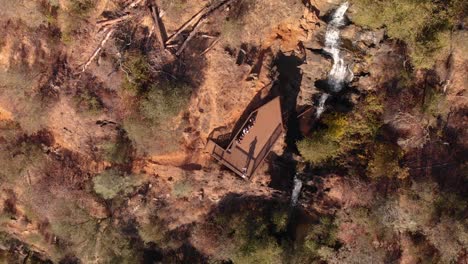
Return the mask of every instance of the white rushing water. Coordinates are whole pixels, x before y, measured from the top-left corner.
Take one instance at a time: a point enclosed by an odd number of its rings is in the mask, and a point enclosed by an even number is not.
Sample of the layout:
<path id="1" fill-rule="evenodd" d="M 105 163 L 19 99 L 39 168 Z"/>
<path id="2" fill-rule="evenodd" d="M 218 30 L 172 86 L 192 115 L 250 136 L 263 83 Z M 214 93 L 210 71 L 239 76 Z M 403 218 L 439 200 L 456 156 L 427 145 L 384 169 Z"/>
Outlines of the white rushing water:
<path id="1" fill-rule="evenodd" d="M 316 111 L 316 118 L 319 118 L 321 115 L 325 110 L 325 104 L 329 96 L 329 94 L 325 93 L 323 93 L 320 98 L 319 100 L 319 104 Z"/>
<path id="2" fill-rule="evenodd" d="M 328 81 L 332 90 L 335 92 L 339 92 L 342 88 L 348 75 L 348 67 L 345 62 L 341 55 L 340 50 L 340 31 L 339 27 L 344 25 L 345 20 L 345 14 L 350 4 L 347 2 L 341 4 L 337 10 L 333 13 L 332 18 L 327 27 L 325 38 L 325 46 L 324 50 L 332 55 L 333 61 L 333 65 L 328 77 Z"/>
<path id="3" fill-rule="evenodd" d="M 302 182 L 301 180 L 297 178 L 297 174 L 294 178 L 294 186 L 291 198 L 291 207 L 295 207 L 298 201 L 299 195 L 302 188 Z"/>

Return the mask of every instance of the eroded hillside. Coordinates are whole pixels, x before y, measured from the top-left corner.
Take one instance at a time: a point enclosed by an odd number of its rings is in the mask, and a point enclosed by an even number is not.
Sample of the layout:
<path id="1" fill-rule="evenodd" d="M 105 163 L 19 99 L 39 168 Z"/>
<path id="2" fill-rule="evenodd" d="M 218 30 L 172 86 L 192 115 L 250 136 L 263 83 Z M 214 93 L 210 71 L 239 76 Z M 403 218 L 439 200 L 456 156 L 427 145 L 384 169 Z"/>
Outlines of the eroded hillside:
<path id="1" fill-rule="evenodd" d="M 467 107 L 466 95 L 468 63 L 466 23 L 467 4 L 462 1 L 393 1 L 353 0 L 343 11 L 342 23 L 332 25 L 342 1 L 260 0 L 134 0 L 25 0 L 17 2 L 0 0 L 0 241 L 0 263 L 424 263 L 466 263 L 468 242 L 466 193 Z M 248 182 L 214 161 L 205 149 L 208 139 L 231 131 L 241 117 L 273 96 L 281 96 L 285 132 L 259 170 Z M 330 51 L 330 31 L 339 33 L 339 51 L 347 70 L 341 90 L 333 90 L 329 80 L 337 59 Z M 290 203 L 292 189 L 300 190 L 297 206 Z"/>

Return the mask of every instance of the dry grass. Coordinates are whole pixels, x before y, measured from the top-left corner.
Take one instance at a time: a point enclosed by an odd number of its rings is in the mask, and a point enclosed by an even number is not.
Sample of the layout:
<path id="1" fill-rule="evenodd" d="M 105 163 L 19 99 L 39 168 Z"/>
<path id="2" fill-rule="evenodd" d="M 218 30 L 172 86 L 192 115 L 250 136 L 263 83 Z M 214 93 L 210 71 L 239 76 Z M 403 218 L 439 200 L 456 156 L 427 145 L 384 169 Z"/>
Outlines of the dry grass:
<path id="1" fill-rule="evenodd" d="M 246 12 L 243 14 L 230 14 L 230 16 L 221 23 L 220 31 L 223 38 L 222 42 L 226 45 L 230 45 L 236 47 L 241 43 L 247 43 L 258 46 L 278 25 L 286 23 L 293 23 L 299 20 L 303 13 L 304 7 L 301 0 L 289 0 L 281 1 L 261 0 L 253 1 L 249 0 L 239 1 L 239 5 L 245 5 L 239 12 Z"/>

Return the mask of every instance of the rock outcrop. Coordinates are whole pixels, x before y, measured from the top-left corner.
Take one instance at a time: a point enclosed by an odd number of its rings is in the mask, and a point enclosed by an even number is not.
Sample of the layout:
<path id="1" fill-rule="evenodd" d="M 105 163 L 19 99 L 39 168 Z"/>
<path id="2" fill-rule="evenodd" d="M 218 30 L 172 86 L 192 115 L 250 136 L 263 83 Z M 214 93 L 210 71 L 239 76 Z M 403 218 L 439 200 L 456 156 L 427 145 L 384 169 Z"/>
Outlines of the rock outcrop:
<path id="1" fill-rule="evenodd" d="M 297 105 L 302 106 L 311 105 L 313 96 L 320 91 L 318 89 L 315 85 L 316 81 L 326 79 L 327 75 L 331 68 L 331 61 L 324 56 L 315 52 L 306 49 L 306 60 L 304 64 L 300 67 L 302 71 L 303 76 L 301 84 L 301 88 L 297 100 Z"/>

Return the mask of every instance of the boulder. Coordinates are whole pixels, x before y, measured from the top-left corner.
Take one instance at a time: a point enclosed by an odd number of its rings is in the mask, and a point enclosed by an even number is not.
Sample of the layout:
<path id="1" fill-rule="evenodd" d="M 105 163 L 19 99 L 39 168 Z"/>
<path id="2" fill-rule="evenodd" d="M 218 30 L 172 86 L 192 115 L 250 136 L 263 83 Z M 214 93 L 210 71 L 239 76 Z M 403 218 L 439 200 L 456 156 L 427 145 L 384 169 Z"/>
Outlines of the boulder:
<path id="1" fill-rule="evenodd" d="M 304 47 L 307 49 L 315 50 L 319 50 L 323 49 L 323 43 L 318 36 L 314 36 L 312 39 L 306 42 L 304 42 Z"/>
<path id="2" fill-rule="evenodd" d="M 385 35 L 385 29 L 375 30 L 367 30 L 353 24 L 346 27 L 341 30 L 341 37 L 343 41 L 349 41 L 357 48 L 364 51 L 371 47 L 374 47 L 379 45 L 383 39 Z"/>
<path id="3" fill-rule="evenodd" d="M 357 81 L 355 86 L 358 87 L 359 90 L 366 91 L 375 91 L 377 88 L 374 81 L 373 80 L 370 76 L 362 76 L 364 77 L 359 77 Z"/>
<path id="4" fill-rule="evenodd" d="M 312 96 L 319 92 L 315 86 L 315 82 L 319 80 L 323 80 L 327 78 L 328 73 L 330 70 L 332 65 L 331 61 L 326 58 L 322 55 L 313 52 L 307 49 L 306 54 L 306 63 L 300 66 L 302 73 L 302 77 L 301 88 L 298 95 L 297 102 L 298 106 L 312 105 Z"/>

